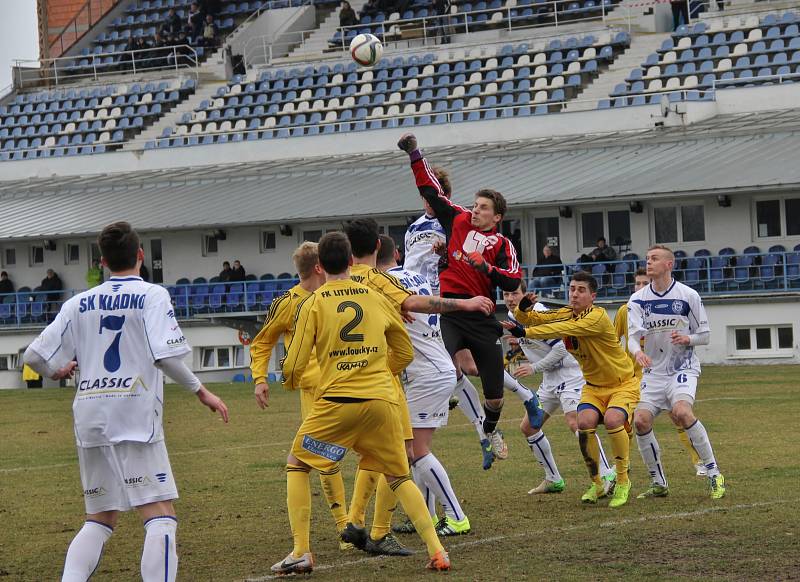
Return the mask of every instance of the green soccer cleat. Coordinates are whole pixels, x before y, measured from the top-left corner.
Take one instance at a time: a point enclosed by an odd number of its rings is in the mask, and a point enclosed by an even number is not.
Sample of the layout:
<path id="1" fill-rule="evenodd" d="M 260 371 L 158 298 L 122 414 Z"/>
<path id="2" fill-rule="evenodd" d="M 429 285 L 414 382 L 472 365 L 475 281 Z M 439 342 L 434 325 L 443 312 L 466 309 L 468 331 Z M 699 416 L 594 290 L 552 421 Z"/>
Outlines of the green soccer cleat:
<path id="1" fill-rule="evenodd" d="M 628 500 L 629 493 L 631 488 L 631 482 L 629 481 L 626 483 L 618 483 L 616 484 L 613 496 L 609 504 L 609 508 L 616 508 L 626 504 Z"/>
<path id="2" fill-rule="evenodd" d="M 709 478 L 711 489 L 711 499 L 720 499 L 725 496 L 726 492 L 724 476 L 721 473 Z"/>
<path id="3" fill-rule="evenodd" d="M 404 546 L 394 537 L 391 532 L 378 540 L 373 540 L 370 536 L 367 540 L 364 550 L 368 553 L 377 555 L 406 556 L 412 555 L 414 552 Z"/>
<path id="4" fill-rule="evenodd" d="M 565 482 L 563 478 L 558 481 L 550 481 L 545 479 L 535 488 L 528 491 L 528 495 L 555 493 L 560 493 L 564 491 L 565 487 Z"/>
<path id="5" fill-rule="evenodd" d="M 652 483 L 648 489 L 637 496 L 637 499 L 644 499 L 658 497 L 666 497 L 669 491 L 667 487 L 656 483 Z"/>
<path id="6" fill-rule="evenodd" d="M 581 498 L 581 502 L 585 504 L 596 504 L 599 498 L 605 497 L 602 486 L 599 486 L 593 482 L 589 489 L 584 494 Z"/>
<path id="7" fill-rule="evenodd" d="M 471 530 L 469 521 L 466 515 L 462 520 L 457 521 L 445 515 L 441 519 L 436 525 L 435 528 L 436 534 L 441 537 L 446 536 L 451 536 L 468 534 Z"/>
<path id="8" fill-rule="evenodd" d="M 480 442 L 482 453 L 483 461 L 482 466 L 484 470 L 489 470 L 493 464 L 495 457 L 492 448 L 491 442 L 488 438 L 486 439 L 482 439 Z"/>

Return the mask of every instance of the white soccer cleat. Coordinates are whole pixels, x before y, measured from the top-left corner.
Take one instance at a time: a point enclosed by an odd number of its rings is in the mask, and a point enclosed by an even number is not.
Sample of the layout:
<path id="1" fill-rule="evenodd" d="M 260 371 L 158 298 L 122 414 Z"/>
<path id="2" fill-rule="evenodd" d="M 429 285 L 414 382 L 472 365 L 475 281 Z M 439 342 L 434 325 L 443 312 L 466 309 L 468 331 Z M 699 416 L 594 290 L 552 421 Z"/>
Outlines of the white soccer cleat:
<path id="1" fill-rule="evenodd" d="M 504 435 L 500 429 L 494 429 L 496 430 L 487 435 L 490 440 L 494 457 L 499 460 L 504 460 L 508 458 L 508 448 L 504 439 Z"/>
<path id="2" fill-rule="evenodd" d="M 307 574 L 313 572 L 314 562 L 313 557 L 311 553 L 305 553 L 299 558 L 295 558 L 291 551 L 286 558 L 270 567 L 271 571 L 279 576 L 298 574 Z"/>
<path id="3" fill-rule="evenodd" d="M 707 470 L 705 466 L 702 462 L 695 464 L 694 466 L 696 470 L 696 476 L 701 477 L 706 477 L 707 475 Z"/>

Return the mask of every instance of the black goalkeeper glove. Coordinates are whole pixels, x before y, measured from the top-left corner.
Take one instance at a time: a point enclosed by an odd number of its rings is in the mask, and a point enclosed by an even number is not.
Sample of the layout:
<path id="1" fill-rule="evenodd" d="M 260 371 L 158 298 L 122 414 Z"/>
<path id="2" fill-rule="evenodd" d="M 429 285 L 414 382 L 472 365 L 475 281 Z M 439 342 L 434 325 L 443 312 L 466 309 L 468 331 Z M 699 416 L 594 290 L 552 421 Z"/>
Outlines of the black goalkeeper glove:
<path id="1" fill-rule="evenodd" d="M 411 133 L 407 133 L 402 136 L 397 145 L 400 150 L 404 151 L 409 155 L 413 152 L 418 149 L 418 145 L 416 137 Z"/>
<path id="2" fill-rule="evenodd" d="M 515 326 L 508 330 L 510 334 L 517 338 L 521 338 L 525 337 L 525 327 L 518 322 L 511 322 Z"/>
<path id="3" fill-rule="evenodd" d="M 519 302 L 518 307 L 521 311 L 526 312 L 530 310 L 533 306 L 533 302 L 530 297 L 526 294 Z"/>

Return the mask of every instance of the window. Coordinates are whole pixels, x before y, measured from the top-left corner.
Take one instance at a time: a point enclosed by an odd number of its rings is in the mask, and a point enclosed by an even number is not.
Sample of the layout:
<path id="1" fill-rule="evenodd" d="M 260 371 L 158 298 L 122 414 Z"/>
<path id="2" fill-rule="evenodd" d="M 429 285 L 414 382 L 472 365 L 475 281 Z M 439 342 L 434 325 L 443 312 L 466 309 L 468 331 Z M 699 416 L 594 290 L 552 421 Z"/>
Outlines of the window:
<path id="1" fill-rule="evenodd" d="M 312 242 L 318 242 L 322 235 L 322 230 L 310 230 L 302 232 L 302 240 Z"/>
<path id="2" fill-rule="evenodd" d="M 32 245 L 30 248 L 30 266 L 36 266 L 44 264 L 44 247 L 40 245 Z"/>
<path id="3" fill-rule="evenodd" d="M 705 240 L 704 205 L 680 205 L 682 206 L 655 207 L 653 213 L 654 231 L 654 242 L 660 244 L 682 242 L 696 242 Z"/>
<path id="4" fill-rule="evenodd" d="M 217 238 L 212 235 L 203 235 L 202 240 L 202 255 L 205 256 L 216 255 L 218 251 L 218 242 Z"/>
<path id="5" fill-rule="evenodd" d="M 731 328 L 732 355 L 742 357 L 770 357 L 793 356 L 794 349 L 793 329 L 791 325 L 773 325 L 769 326 L 745 327 Z"/>
<path id="6" fill-rule="evenodd" d="M 5 248 L 3 255 L 3 266 L 11 266 L 16 265 L 16 250 L 13 248 Z"/>
<path id="7" fill-rule="evenodd" d="M 78 264 L 80 261 L 80 248 L 78 244 L 67 243 L 65 246 L 65 265 Z"/>
<path id="8" fill-rule="evenodd" d="M 276 233 L 273 231 L 261 231 L 261 252 L 273 252 L 276 248 Z"/>
<path id="9" fill-rule="evenodd" d="M 755 202 L 755 233 L 757 237 L 762 238 L 789 236 L 800 236 L 800 198 L 783 198 L 785 199 L 759 200 Z"/>
<path id="10" fill-rule="evenodd" d="M 605 211 L 582 213 L 581 220 L 582 246 L 586 248 L 594 248 L 599 237 L 605 238 L 609 246 L 615 245 L 619 246 L 630 244 L 630 214 L 628 210 Z"/>
<path id="11" fill-rule="evenodd" d="M 204 369 L 244 367 L 244 352 L 242 346 L 217 346 L 215 347 L 207 347 L 201 348 L 201 367 Z"/>
<path id="12" fill-rule="evenodd" d="M 6 371 L 16 369 L 17 365 L 17 354 L 0 354 L 0 370 Z"/>

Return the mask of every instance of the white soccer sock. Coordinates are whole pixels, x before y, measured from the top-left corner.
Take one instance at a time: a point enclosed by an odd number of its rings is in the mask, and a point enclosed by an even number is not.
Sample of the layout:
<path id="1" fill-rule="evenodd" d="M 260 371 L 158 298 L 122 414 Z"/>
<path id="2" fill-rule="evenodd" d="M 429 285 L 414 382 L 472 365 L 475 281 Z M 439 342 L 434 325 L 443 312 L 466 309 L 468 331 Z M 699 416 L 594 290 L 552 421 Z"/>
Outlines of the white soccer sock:
<path id="1" fill-rule="evenodd" d="M 533 397 L 533 393 L 510 374 L 506 371 L 504 371 L 504 388 L 514 393 L 523 402 L 525 402 Z"/>
<path id="2" fill-rule="evenodd" d="M 413 480 L 421 492 L 424 498 L 430 514 L 432 517 L 436 517 L 436 497 L 427 485 L 422 473 L 414 464 L 411 465 L 411 471 Z"/>
<path id="3" fill-rule="evenodd" d="M 691 427 L 685 429 L 685 433 L 689 438 L 692 445 L 701 459 L 706 468 L 708 477 L 713 477 L 720 474 L 706 429 L 698 419 Z"/>
<path id="4" fill-rule="evenodd" d="M 483 414 L 483 408 L 476 389 L 466 374 L 463 374 L 457 381 L 454 393 L 459 399 L 458 407 L 475 428 L 481 441 L 487 438 L 483 430 L 482 425 L 484 419 Z"/>
<path id="5" fill-rule="evenodd" d="M 99 564 L 105 543 L 112 535 L 113 529 L 106 525 L 93 521 L 86 521 L 82 527 L 73 539 L 67 551 L 62 582 L 86 582 L 92 575 Z"/>
<path id="6" fill-rule="evenodd" d="M 603 448 L 602 442 L 598 434 L 596 432 L 595 434 L 598 444 L 600 459 L 601 460 L 600 473 L 601 477 L 605 477 L 613 473 L 615 469 L 609 462 Z"/>
<path id="7" fill-rule="evenodd" d="M 448 517 L 457 521 L 461 521 L 465 517 L 457 497 L 454 492 L 451 485 L 448 474 L 440 462 L 432 452 L 414 462 L 415 469 L 419 471 L 426 484 L 434 494 L 436 498 L 442 506 L 445 513 Z"/>
<path id="8" fill-rule="evenodd" d="M 535 457 L 544 470 L 548 481 L 556 482 L 562 479 L 554 459 L 549 441 L 542 430 L 538 433 L 530 436 L 526 439 Z"/>
<path id="9" fill-rule="evenodd" d="M 177 572 L 178 558 L 176 550 L 176 538 L 177 520 L 170 516 L 161 516 L 147 520 L 144 525 L 146 532 L 141 562 L 141 574 L 143 582 L 175 582 Z"/>
<path id="10" fill-rule="evenodd" d="M 643 435 L 636 433 L 636 440 L 643 460 L 649 471 L 652 482 L 667 488 L 667 482 L 661 462 L 660 452 L 660 448 L 652 429 Z"/>

